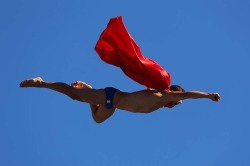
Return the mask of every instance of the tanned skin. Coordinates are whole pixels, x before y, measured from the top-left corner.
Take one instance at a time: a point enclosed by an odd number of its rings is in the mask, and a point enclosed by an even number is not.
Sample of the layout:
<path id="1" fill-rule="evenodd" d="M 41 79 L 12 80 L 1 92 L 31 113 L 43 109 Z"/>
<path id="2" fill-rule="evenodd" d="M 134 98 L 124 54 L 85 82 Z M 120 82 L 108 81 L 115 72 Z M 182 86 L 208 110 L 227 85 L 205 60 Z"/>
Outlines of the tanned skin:
<path id="1" fill-rule="evenodd" d="M 143 90 L 130 93 L 127 92 L 117 91 L 114 96 L 114 100 L 113 104 L 114 108 L 108 110 L 105 106 L 105 100 L 106 98 L 104 89 L 94 89 L 86 83 L 81 81 L 77 81 L 71 84 L 71 86 L 65 83 L 61 82 L 45 82 L 42 78 L 39 77 L 25 80 L 20 83 L 21 88 L 27 87 L 44 88 L 50 89 L 61 93 L 66 95 L 75 100 L 82 102 L 89 103 L 92 113 L 93 118 L 95 122 L 100 123 L 112 116 L 116 108 L 127 111 L 137 113 L 149 113 L 157 110 L 163 107 L 167 104 L 174 106 L 181 103 L 184 99 L 196 99 L 205 98 L 217 102 L 221 99 L 218 93 L 211 93 L 196 91 L 189 91 L 185 92 L 177 91 L 169 91 L 165 90 L 160 92 L 153 90 Z"/>

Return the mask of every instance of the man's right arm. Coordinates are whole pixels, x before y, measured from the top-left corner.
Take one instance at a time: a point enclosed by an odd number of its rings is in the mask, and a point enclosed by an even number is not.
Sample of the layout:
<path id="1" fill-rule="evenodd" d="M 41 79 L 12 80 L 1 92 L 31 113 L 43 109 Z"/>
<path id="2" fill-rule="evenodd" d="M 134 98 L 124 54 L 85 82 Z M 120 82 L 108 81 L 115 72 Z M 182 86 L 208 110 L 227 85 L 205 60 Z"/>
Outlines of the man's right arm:
<path id="1" fill-rule="evenodd" d="M 218 93 L 211 93 L 196 91 L 179 92 L 177 91 L 170 91 L 172 92 L 168 92 L 167 95 L 168 99 L 172 101 L 176 101 L 188 99 L 195 99 L 206 98 L 210 99 L 214 101 L 219 101 L 220 99 L 220 97 Z"/>

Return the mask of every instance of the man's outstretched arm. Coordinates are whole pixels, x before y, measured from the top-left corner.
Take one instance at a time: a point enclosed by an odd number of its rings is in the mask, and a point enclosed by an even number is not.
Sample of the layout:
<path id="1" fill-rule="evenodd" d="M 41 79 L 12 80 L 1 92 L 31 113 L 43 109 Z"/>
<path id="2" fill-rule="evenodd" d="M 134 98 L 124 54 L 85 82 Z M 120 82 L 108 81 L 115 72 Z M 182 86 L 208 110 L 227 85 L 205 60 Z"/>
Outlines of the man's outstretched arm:
<path id="1" fill-rule="evenodd" d="M 172 101 L 176 101 L 188 99 L 196 99 L 205 98 L 210 99 L 217 102 L 218 101 L 220 100 L 220 97 L 218 93 L 211 93 L 196 91 L 178 92 L 180 91 L 170 91 L 172 92 L 167 92 L 166 96 L 168 99 L 168 100 Z"/>

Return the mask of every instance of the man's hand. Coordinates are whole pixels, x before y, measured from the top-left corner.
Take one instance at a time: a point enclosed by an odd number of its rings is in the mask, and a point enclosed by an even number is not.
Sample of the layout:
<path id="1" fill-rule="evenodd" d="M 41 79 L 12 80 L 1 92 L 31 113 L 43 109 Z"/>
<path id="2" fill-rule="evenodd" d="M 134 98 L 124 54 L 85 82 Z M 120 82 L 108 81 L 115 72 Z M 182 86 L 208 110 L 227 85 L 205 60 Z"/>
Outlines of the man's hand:
<path id="1" fill-rule="evenodd" d="M 220 99 L 220 95 L 217 93 L 211 93 L 213 94 L 209 94 L 209 98 L 214 101 L 218 102 Z"/>

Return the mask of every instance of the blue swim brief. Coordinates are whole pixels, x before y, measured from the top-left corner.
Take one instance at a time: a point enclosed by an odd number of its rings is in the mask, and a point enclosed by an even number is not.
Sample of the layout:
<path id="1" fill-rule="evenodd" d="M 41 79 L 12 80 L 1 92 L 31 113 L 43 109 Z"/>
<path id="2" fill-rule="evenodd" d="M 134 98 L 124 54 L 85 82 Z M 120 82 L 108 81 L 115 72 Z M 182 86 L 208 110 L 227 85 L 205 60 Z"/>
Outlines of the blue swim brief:
<path id="1" fill-rule="evenodd" d="M 118 89 L 111 87 L 106 87 L 104 90 L 106 95 L 105 106 L 105 107 L 109 109 L 114 108 L 113 106 L 113 102 L 114 96 L 116 92 Z"/>

